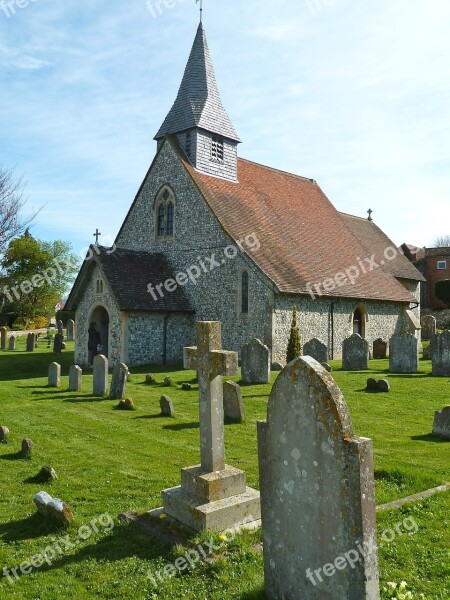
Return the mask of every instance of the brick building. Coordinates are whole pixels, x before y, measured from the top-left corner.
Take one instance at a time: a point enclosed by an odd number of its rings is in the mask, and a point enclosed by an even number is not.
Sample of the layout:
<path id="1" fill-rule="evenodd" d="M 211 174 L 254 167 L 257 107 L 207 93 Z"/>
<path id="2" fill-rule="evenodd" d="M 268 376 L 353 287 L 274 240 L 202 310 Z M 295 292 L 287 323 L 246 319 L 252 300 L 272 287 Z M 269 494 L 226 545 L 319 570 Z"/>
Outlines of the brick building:
<path id="1" fill-rule="evenodd" d="M 426 279 L 425 288 L 425 303 L 427 308 L 433 309 L 448 308 L 445 304 L 436 297 L 435 290 L 436 282 L 450 279 L 450 247 L 444 247 L 440 248 L 425 248 L 424 271 L 424 275 Z"/>

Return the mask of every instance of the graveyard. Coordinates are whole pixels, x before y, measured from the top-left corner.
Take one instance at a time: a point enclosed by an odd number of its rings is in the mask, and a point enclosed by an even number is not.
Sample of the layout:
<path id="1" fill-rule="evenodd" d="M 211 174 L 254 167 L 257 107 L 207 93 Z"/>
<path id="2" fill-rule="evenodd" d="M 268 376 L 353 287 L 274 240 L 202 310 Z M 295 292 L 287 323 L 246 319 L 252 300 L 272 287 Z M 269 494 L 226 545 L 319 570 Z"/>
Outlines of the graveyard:
<path id="1" fill-rule="evenodd" d="M 199 463 L 200 449 L 198 383 L 195 370 L 159 366 L 132 368 L 124 397 L 133 399 L 134 410 L 118 410 L 118 393 L 109 394 L 112 373 L 108 373 L 108 394 L 93 394 L 93 370 L 84 369 L 81 387 L 69 392 L 69 370 L 73 363 L 73 341 L 66 341 L 66 349 L 56 357 L 42 340 L 34 352 L 26 352 L 26 337 L 18 337 L 15 351 L 0 351 L 1 425 L 11 430 L 6 443 L 0 444 L 2 491 L 0 499 L 0 571 L 18 566 L 58 542 L 62 548 L 50 561 L 11 582 L 0 572 L 0 598 L 170 598 L 258 600 L 264 598 L 264 573 L 261 528 L 240 533 L 225 542 L 220 531 L 188 534 L 189 545 L 214 544 L 215 550 L 185 570 L 161 576 L 165 568 L 186 554 L 182 541 L 172 547 L 134 523 L 119 519 L 119 515 L 133 511 L 153 528 L 172 530 L 164 514 L 157 524 L 145 513 L 162 506 L 161 491 L 179 485 L 181 468 Z M 375 476 L 375 498 L 377 507 L 448 483 L 450 442 L 432 435 L 434 413 L 449 404 L 449 378 L 432 376 L 431 361 L 420 359 L 418 373 L 403 374 L 389 373 L 389 359 L 369 360 L 368 370 L 343 371 L 341 360 L 331 361 L 332 375 L 346 400 L 355 435 L 372 439 Z M 381 598 L 400 598 L 403 589 L 410 590 L 413 598 L 447 600 L 450 594 L 449 525 L 450 494 L 444 491 L 391 510 L 377 511 L 378 552 Z M 280 373 L 272 371 L 269 383 L 251 384 L 242 382 L 240 373 L 222 378 L 240 385 L 245 418 L 225 421 L 225 463 L 245 472 L 248 487 L 259 490 L 257 423 L 266 419 L 269 394 Z M 40 490 L 65 501 L 76 519 L 67 529 L 41 516 L 32 500 Z M 366 388 L 368 379 L 388 379 L 391 391 L 383 393 Z M 44 464 L 53 467 L 58 478 L 42 484 L 37 475 Z M 22 439 L 32 440 L 31 456 L 24 458 L 20 451 Z M 55 360 L 62 367 L 60 372 L 49 367 Z M 393 583 L 399 589 L 402 581 L 407 584 L 394 596 Z M 162 405 L 169 406 L 168 414 L 161 415 Z"/>

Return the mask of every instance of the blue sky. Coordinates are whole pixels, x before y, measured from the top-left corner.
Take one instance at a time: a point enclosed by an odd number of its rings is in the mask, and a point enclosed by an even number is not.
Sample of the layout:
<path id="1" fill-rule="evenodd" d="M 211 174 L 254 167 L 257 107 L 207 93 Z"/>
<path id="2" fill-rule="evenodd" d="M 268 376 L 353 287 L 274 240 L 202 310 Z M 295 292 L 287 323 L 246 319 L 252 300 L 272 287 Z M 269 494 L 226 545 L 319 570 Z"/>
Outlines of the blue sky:
<path id="1" fill-rule="evenodd" d="M 289 0 L 284 2 L 261 0 L 204 0 L 204 23 L 223 102 L 243 142 L 239 149 L 241 157 L 316 179 L 338 210 L 364 216 L 370 206 L 376 222 L 399 244 L 404 241 L 430 246 L 436 236 L 450 233 L 450 3 L 446 0 L 359 0 Z M 90 243 L 96 226 L 103 232 L 102 243 L 113 240 L 154 155 L 156 146 L 153 138 L 175 98 L 198 24 L 198 7 L 193 0 L 165 0 L 150 10 L 147 1 L 87 0 L 30 0 L 26 7 L 27 0 L 4 0 L 7 6 L 0 13 L 0 162 L 25 175 L 30 208 L 45 205 L 32 230 L 41 239 L 63 239 L 71 241 L 77 254 Z"/>

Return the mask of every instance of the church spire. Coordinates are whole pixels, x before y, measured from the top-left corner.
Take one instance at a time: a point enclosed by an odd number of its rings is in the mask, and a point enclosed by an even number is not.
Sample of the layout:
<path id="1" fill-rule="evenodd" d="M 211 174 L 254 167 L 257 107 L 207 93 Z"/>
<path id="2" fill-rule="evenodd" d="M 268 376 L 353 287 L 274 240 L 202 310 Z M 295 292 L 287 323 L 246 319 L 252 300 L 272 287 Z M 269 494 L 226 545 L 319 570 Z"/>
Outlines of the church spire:
<path id="1" fill-rule="evenodd" d="M 222 104 L 218 89 L 204 29 L 200 22 L 176 100 L 155 137 L 159 144 L 168 133 L 176 135 L 193 165 L 200 170 L 211 174 L 230 179 L 236 179 L 237 161 L 236 147 L 240 140 Z M 204 148 L 209 148 L 209 152 Z"/>

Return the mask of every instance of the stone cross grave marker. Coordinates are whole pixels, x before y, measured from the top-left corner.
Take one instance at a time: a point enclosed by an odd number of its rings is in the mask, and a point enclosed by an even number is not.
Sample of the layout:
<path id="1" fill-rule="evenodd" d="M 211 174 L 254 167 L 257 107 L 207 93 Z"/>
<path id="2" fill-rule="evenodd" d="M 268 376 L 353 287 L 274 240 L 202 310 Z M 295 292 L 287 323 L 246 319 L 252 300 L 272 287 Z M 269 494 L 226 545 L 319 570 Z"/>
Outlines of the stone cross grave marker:
<path id="1" fill-rule="evenodd" d="M 380 338 L 377 338 L 373 343 L 373 359 L 385 359 L 387 358 L 387 354 L 388 346 L 387 342 Z"/>
<path id="2" fill-rule="evenodd" d="M 358 334 L 354 334 L 343 341 L 343 370 L 354 371 L 367 370 L 369 366 L 369 343 Z"/>
<path id="3" fill-rule="evenodd" d="M 9 339 L 9 350 L 12 351 L 16 349 L 16 343 L 17 339 L 15 335 L 11 335 Z"/>
<path id="4" fill-rule="evenodd" d="M 421 336 L 422 340 L 432 340 L 436 334 L 437 326 L 436 318 L 430 315 L 425 315 L 421 317 L 421 325 L 422 329 L 421 332 Z"/>
<path id="5" fill-rule="evenodd" d="M 303 348 L 303 354 L 312 357 L 320 363 L 328 363 L 328 349 L 326 345 L 320 339 L 314 338 L 306 343 Z"/>
<path id="6" fill-rule="evenodd" d="M 7 335 L 7 331 L 5 327 L 1 327 L 0 330 L 0 348 L 5 351 L 6 347 Z"/>
<path id="7" fill-rule="evenodd" d="M 67 334 L 67 339 L 68 341 L 72 341 L 74 340 L 75 328 L 75 322 L 71 319 L 70 318 L 67 322 L 66 328 Z"/>
<path id="8" fill-rule="evenodd" d="M 61 365 L 55 362 L 54 362 L 50 364 L 48 372 L 48 386 L 51 387 L 59 387 L 60 385 L 61 369 Z"/>
<path id="9" fill-rule="evenodd" d="M 93 395 L 96 397 L 102 397 L 106 394 L 108 386 L 108 360 L 105 356 L 100 354 L 94 358 L 93 375 Z"/>
<path id="10" fill-rule="evenodd" d="M 246 383 L 255 384 L 262 384 L 270 382 L 271 362 L 271 356 L 270 349 L 258 339 L 254 338 L 241 349 L 241 359 L 242 381 Z"/>
<path id="11" fill-rule="evenodd" d="M 125 394 L 129 371 L 127 365 L 120 363 L 115 365 L 113 369 L 111 385 L 110 390 L 110 399 L 122 399 Z"/>
<path id="12" fill-rule="evenodd" d="M 419 363 L 418 340 L 414 334 L 406 333 L 400 333 L 395 335 L 390 339 L 389 348 L 389 371 L 393 373 L 404 374 L 418 373 Z"/>
<path id="13" fill-rule="evenodd" d="M 69 372 L 69 391 L 80 391 L 82 387 L 82 369 L 77 365 L 71 365 Z"/>
<path id="14" fill-rule="evenodd" d="M 370 439 L 354 436 L 349 411 L 341 392 L 332 378 L 320 364 L 309 356 L 297 358 L 280 374 L 274 385 L 268 402 L 267 421 L 258 423 L 258 439 L 264 557 L 265 591 L 268 599 L 311 600 L 319 599 L 376 600 L 380 599 L 376 539 L 376 517 L 372 444 Z"/>
<path id="15" fill-rule="evenodd" d="M 184 368 L 198 371 L 200 430 L 200 445 L 201 465 L 182 469 L 181 480 L 181 487 L 164 490 L 162 494 L 164 509 L 167 514 L 187 526 L 197 531 L 218 531 L 242 526 L 245 520 L 258 522 L 260 515 L 259 492 L 246 487 L 246 473 L 225 464 L 224 439 L 224 416 L 222 376 L 232 376 L 238 373 L 238 353 L 223 350 L 221 346 L 221 322 L 197 322 L 198 347 L 184 348 Z"/>
<path id="16" fill-rule="evenodd" d="M 439 334 L 437 334 L 432 338 L 431 345 L 432 375 L 439 377 L 450 377 L 450 331 L 446 330 Z"/>

